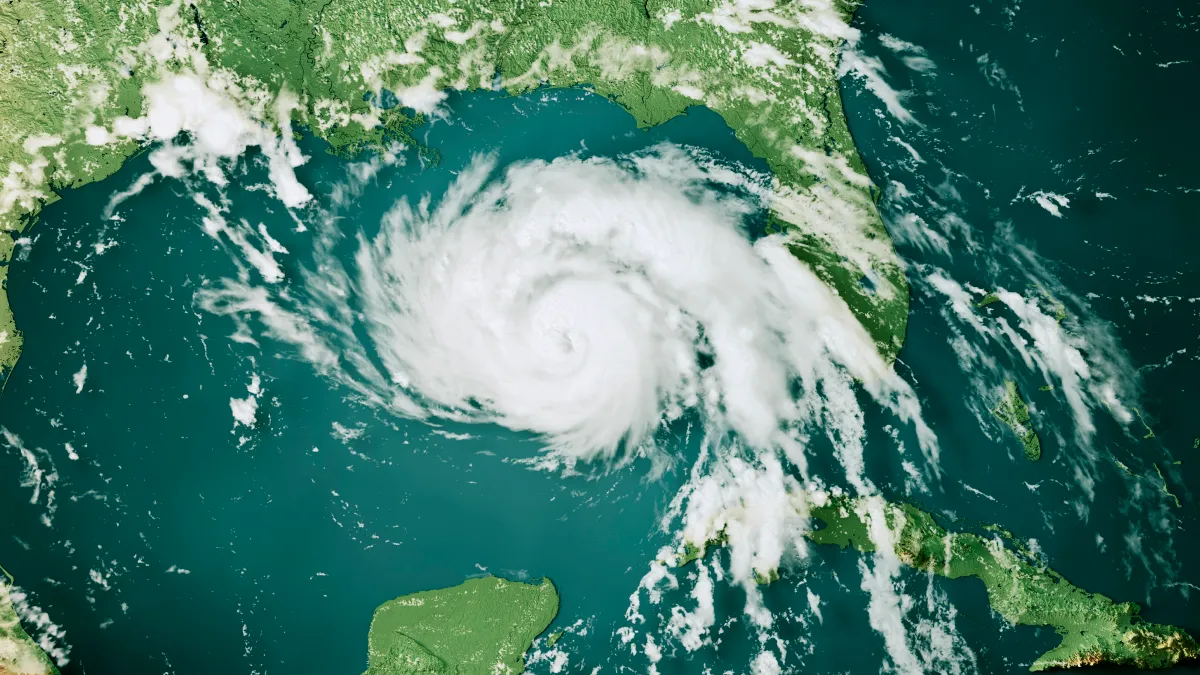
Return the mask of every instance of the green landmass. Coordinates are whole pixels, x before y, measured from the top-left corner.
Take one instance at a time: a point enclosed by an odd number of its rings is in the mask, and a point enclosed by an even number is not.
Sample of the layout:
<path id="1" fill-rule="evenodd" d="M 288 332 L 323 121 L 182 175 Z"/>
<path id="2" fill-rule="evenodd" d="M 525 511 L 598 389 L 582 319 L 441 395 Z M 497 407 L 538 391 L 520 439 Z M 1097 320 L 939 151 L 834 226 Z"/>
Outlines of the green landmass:
<path id="1" fill-rule="evenodd" d="M 996 407 L 991 410 L 992 414 L 1011 428 L 1016 435 L 1021 440 L 1026 458 L 1031 461 L 1038 461 L 1041 457 L 1041 446 L 1039 437 L 1032 425 L 1027 405 L 1020 395 L 1016 382 L 1010 380 L 1005 382 L 1005 396 Z"/>
<path id="2" fill-rule="evenodd" d="M 984 583 L 991 607 L 1011 624 L 1052 627 L 1062 639 L 1059 645 L 1032 662 L 1031 671 L 1095 665 L 1105 663 L 1146 668 L 1165 668 L 1200 656 L 1197 642 L 1181 628 L 1145 622 L 1136 603 L 1117 603 L 1107 597 L 1080 589 L 1021 549 L 1005 543 L 1001 537 L 986 538 L 975 534 L 947 532 L 931 515 L 911 505 L 884 503 L 881 508 L 889 530 L 894 533 L 894 553 L 905 565 L 952 579 L 974 577 Z M 876 545 L 867 534 L 871 510 L 867 498 L 831 497 L 825 504 L 811 508 L 812 518 L 822 526 L 807 533 L 813 543 L 850 547 L 862 552 L 874 552 Z"/>
<path id="3" fill-rule="evenodd" d="M 1000 301 L 1000 297 L 994 293 L 990 293 L 976 303 L 976 308 L 981 308 Z"/>
<path id="4" fill-rule="evenodd" d="M 1038 290 L 1049 304 L 1049 308 L 1053 313 L 1057 323 L 1061 323 L 1067 318 L 1068 314 L 1065 304 L 1060 301 L 1043 286 L 1039 282 L 1032 286 Z M 980 300 L 975 303 L 975 307 L 982 308 L 1002 300 L 999 294 L 994 292 L 987 294 Z"/>
<path id="5" fill-rule="evenodd" d="M 416 145 L 409 133 L 447 90 L 502 89 L 514 95 L 540 87 L 586 86 L 624 106 L 642 128 L 660 124 L 694 106 L 706 106 L 718 113 L 753 154 L 764 159 L 777 180 L 770 227 L 792 235 L 791 251 L 839 293 L 890 361 L 903 345 L 908 315 L 908 285 L 874 203 L 878 195 L 849 134 L 837 85 L 837 50 L 856 3 L 839 0 L 735 8 L 717 0 L 616 0 L 604 2 L 528 2 L 524 0 L 286 0 L 133 3 L 104 0 L 22 0 L 0 3 L 0 227 L 0 291 L 15 244 L 43 208 L 68 189 L 105 178 L 148 143 L 127 124 L 146 115 L 148 87 L 190 73 L 266 127 L 284 132 L 295 121 L 345 155 L 399 141 Z M 0 292 L 0 374 L 7 376 L 20 354 L 22 340 L 4 294 Z M 400 106 L 380 107 L 391 96 Z"/>
<path id="6" fill-rule="evenodd" d="M 804 497 L 815 526 L 805 534 L 812 543 L 873 553 L 878 547 L 870 535 L 872 517 L 883 517 L 895 556 L 905 565 L 951 579 L 974 577 L 984 582 L 991 608 L 1013 625 L 1051 626 L 1061 638 L 1060 644 L 1034 661 L 1030 671 L 1089 666 L 1107 663 L 1147 669 L 1168 668 L 1183 661 L 1200 659 L 1200 648 L 1194 638 L 1178 627 L 1145 622 L 1140 615 L 1140 606 L 1133 602 L 1117 603 L 1103 595 L 1082 590 L 1045 565 L 1010 532 L 994 524 L 983 528 L 996 534 L 990 538 L 966 532 L 948 532 L 930 514 L 910 504 L 889 503 L 879 497 L 859 498 L 823 493 L 810 493 Z M 723 532 L 704 545 L 685 543 L 673 559 L 661 562 L 682 566 L 705 556 L 708 545 L 724 545 Z M 766 585 L 780 578 L 778 570 L 754 571 L 755 582 Z"/>
<path id="7" fill-rule="evenodd" d="M 0 566 L 0 675 L 58 675 L 58 671 L 49 657 L 22 627 L 11 597 L 13 578 Z"/>
<path id="8" fill-rule="evenodd" d="M 420 592 L 400 597 L 383 604 L 375 610 L 369 633 L 368 668 L 364 675 L 518 675 L 524 671 L 524 655 L 536 637 L 546 629 L 557 614 L 559 601 L 555 586 L 546 578 L 539 584 L 528 584 L 490 576 L 470 580 L 456 587 Z"/>
<path id="9" fill-rule="evenodd" d="M 1068 314 L 1065 304 L 1060 301 L 1041 284 L 1037 282 L 1036 286 L 1042 294 L 1048 301 L 1053 312 L 1057 323 L 1061 323 L 1067 318 Z"/>
<path id="10" fill-rule="evenodd" d="M 1145 421 L 1139 409 L 1135 407 L 1133 409 L 1139 420 L 1146 432 L 1142 439 L 1150 439 L 1155 437 L 1155 434 L 1151 427 Z"/>
<path id="11" fill-rule="evenodd" d="M 1155 468 L 1160 480 L 1162 483 L 1161 490 L 1163 494 L 1171 498 L 1174 502 L 1177 508 L 1181 508 L 1181 503 L 1178 497 L 1170 489 L 1165 476 L 1159 466 L 1155 464 Z M 1179 464 L 1179 462 L 1175 462 L 1175 464 Z"/>

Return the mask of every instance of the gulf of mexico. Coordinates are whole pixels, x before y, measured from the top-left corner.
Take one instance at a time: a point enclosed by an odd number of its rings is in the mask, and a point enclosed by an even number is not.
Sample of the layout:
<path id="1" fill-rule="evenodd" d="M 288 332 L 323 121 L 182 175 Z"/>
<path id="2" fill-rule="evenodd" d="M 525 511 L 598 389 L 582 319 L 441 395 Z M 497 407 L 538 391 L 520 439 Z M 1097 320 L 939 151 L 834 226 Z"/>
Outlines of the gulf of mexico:
<path id="1" fill-rule="evenodd" d="M 27 465 L 15 445 L 28 447 L 53 477 L 54 506 L 25 488 L 4 490 L 9 535 L 0 544 L 0 559 L 67 635 L 71 662 L 64 672 L 357 672 L 365 668 L 367 630 L 374 606 L 397 595 L 455 584 L 485 571 L 513 578 L 552 577 L 563 596 L 557 627 L 583 622 L 587 637 L 567 636 L 562 643 L 578 665 L 607 663 L 631 593 L 665 538 L 657 529 L 658 517 L 685 477 L 679 466 L 652 482 L 648 465 L 567 477 L 513 462 L 539 454 L 538 440 L 496 427 L 432 426 L 371 411 L 275 343 L 233 341 L 234 322 L 196 309 L 192 294 L 205 283 L 239 273 L 232 257 L 199 227 L 204 212 L 183 184 L 159 180 L 116 207 L 114 219 L 103 218 L 111 196 L 151 169 L 143 155 L 105 182 L 75 190 L 46 210 L 12 265 L 10 299 L 29 342 L 0 404 L 0 422 L 16 439 L 0 458 L 0 475 L 19 476 Z M 495 153 L 499 164 L 570 154 L 616 156 L 666 141 L 701 146 L 723 158 L 763 170 L 716 115 L 700 109 L 647 133 L 616 105 L 580 89 L 511 98 L 484 92 L 449 100 L 450 115 L 416 132 L 441 158 L 435 165 L 410 152 L 405 165 L 386 169 L 356 205 L 346 227 L 371 232 L 399 195 L 440 194 L 476 153 Z M 252 161 L 235 170 L 228 218 L 263 224 L 292 253 L 283 263 L 289 277 L 312 260 L 309 239 L 266 192 L 264 167 Z M 319 194 L 345 178 L 347 163 L 305 140 L 310 160 L 299 176 Z M 245 399 L 256 375 L 261 386 L 255 427 L 235 426 L 230 399 Z M 695 451 L 684 446 L 687 422 L 680 426 L 681 456 Z"/>

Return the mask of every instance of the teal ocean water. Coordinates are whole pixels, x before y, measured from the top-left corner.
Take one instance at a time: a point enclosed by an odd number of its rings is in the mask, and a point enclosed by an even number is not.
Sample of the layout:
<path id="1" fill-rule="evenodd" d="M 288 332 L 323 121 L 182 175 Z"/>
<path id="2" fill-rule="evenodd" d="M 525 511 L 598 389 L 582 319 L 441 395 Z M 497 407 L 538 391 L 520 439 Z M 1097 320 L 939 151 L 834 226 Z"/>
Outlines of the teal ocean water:
<path id="1" fill-rule="evenodd" d="M 0 502 L 6 515 L 0 559 L 52 625 L 30 628 L 56 645 L 66 673 L 355 673 L 364 670 L 370 612 L 387 599 L 489 573 L 520 579 L 552 578 L 562 595 L 557 649 L 539 643 L 531 653 L 532 672 L 645 672 L 645 637 L 626 644 L 621 629 L 666 629 L 676 606 L 696 609 L 687 570 L 657 603 L 639 586 L 658 550 L 674 540 L 659 526 L 701 449 L 701 421 L 686 413 L 658 434 L 674 463 L 580 464 L 574 472 L 534 469 L 543 441 L 496 425 L 415 421 L 371 405 L 254 322 L 205 311 L 196 293 L 244 275 L 243 254 L 203 231 L 206 210 L 182 182 L 160 179 L 108 209 L 113 197 L 152 169 L 144 154 L 106 181 L 73 191 L 47 210 L 11 263 L 8 293 L 28 343 L 0 401 Z M 1196 422 L 1200 286 L 1192 230 L 1200 195 L 1199 140 L 1190 130 L 1198 61 L 1188 54 L 1200 17 L 1188 9 L 926 2 L 871 1 L 858 13 L 859 53 L 898 93 L 913 122 L 901 122 L 864 78 L 848 73 L 842 88 L 852 132 L 883 197 L 880 206 L 914 286 L 908 340 L 896 368 L 913 387 L 940 446 L 940 477 L 922 487 L 910 467 L 921 461 L 914 429 L 861 394 L 866 474 L 888 498 L 916 502 L 957 530 L 999 523 L 1082 588 L 1142 604 L 1148 619 L 1200 633 L 1192 583 L 1200 583 L 1200 547 L 1195 542 Z M 654 129 L 640 130 L 620 107 L 582 89 L 509 97 L 486 92 L 450 97 L 447 116 L 416 132 L 440 161 L 407 151 L 404 164 L 382 167 L 348 206 L 333 206 L 353 167 L 308 138 L 300 146 L 311 159 L 297 174 L 348 231 L 373 237 L 399 197 L 442 196 L 479 153 L 493 153 L 498 168 L 533 159 L 617 157 L 670 143 L 699 148 L 724 165 L 766 171 L 713 112 L 698 109 Z M 762 594 L 776 621 L 766 633 L 749 624 L 743 589 L 715 582 L 710 641 L 694 651 L 660 636 L 659 673 L 744 672 L 764 648 L 795 672 L 877 672 L 892 656 L 869 611 L 859 555 L 815 547 Z M 904 570 L 891 580 L 908 599 L 901 622 L 931 672 L 1021 671 L 1058 641 L 1052 630 L 1009 626 L 989 609 L 982 583 L 951 582 Z M 999 287 L 1064 304 L 1071 343 L 1097 373 L 1111 374 L 1146 423 L 1119 424 L 1101 407 L 1075 408 L 1052 359 L 1030 360 L 1010 342 L 979 336 L 952 314 L 938 278 L 990 291 Z M 293 219 L 265 189 L 266 167 L 251 157 L 226 192 L 229 220 L 263 225 L 282 248 L 283 286 L 301 302 L 311 286 L 294 282 L 319 265 L 311 222 Z M 1014 437 L 986 413 L 1005 377 L 1018 380 L 1041 434 L 1044 458 L 1029 464 Z M 836 485 L 846 472 L 815 440 L 810 471 Z M 235 425 L 231 399 L 256 401 L 255 426 Z M 1000 303 L 980 314 L 1018 329 L 1019 317 Z M 331 253 L 349 266 L 359 246 L 351 237 Z M 746 219 L 750 237 L 762 232 L 759 212 Z M 1085 444 L 1078 440 L 1083 419 L 1096 427 Z M 627 618 L 633 595 L 645 623 Z"/>

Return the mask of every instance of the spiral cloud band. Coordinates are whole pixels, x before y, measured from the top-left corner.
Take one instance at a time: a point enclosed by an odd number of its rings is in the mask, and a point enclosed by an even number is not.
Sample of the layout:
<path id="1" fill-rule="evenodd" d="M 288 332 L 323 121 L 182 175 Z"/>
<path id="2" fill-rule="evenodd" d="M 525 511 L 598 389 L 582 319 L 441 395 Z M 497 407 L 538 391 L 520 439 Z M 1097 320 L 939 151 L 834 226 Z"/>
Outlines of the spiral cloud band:
<path id="1" fill-rule="evenodd" d="M 746 590 L 746 614 L 755 630 L 768 631 L 775 620 L 763 602 L 757 581 L 776 573 L 786 560 L 804 557 L 808 496 L 827 484 L 807 469 L 814 436 L 827 437 L 851 489 L 863 495 L 877 491 L 865 474 L 863 393 L 913 425 L 926 462 L 921 471 L 937 472 L 937 444 L 912 390 L 879 355 L 874 342 L 839 297 L 791 253 L 785 233 L 753 238 L 746 224 L 786 199 L 760 174 L 720 164 L 701 152 L 662 144 L 646 152 L 615 159 L 569 157 L 513 164 L 499 171 L 493 158 L 476 157 L 439 198 L 399 199 L 374 233 L 362 222 L 356 240 L 348 240 L 351 208 L 381 169 L 378 160 L 357 165 L 347 183 L 334 187 L 328 213 L 313 206 L 314 262 L 297 276 L 284 278 L 274 256 L 287 251 L 262 228 L 226 224 L 222 206 L 206 201 L 205 230 L 225 242 L 241 270 L 238 278 L 205 285 L 195 296 L 200 307 L 236 321 L 235 341 L 255 341 L 253 319 L 270 338 L 293 344 L 304 359 L 369 405 L 411 418 L 493 423 L 539 435 L 547 449 L 536 465 L 569 470 L 586 461 L 611 466 L 638 456 L 672 460 L 673 438 L 658 429 L 691 411 L 703 422 L 702 442 L 688 479 L 667 507 L 660 525 L 674 534 L 632 596 L 620 640 L 633 641 L 644 591 L 652 606 L 660 599 L 659 585 L 678 583 L 670 571 L 675 551 L 720 539 L 729 547 L 728 579 Z M 695 588 L 697 611 L 674 615 L 667 629 L 688 650 L 699 648 L 714 624 L 712 587 L 702 582 Z M 870 571 L 873 616 L 900 616 L 900 599 L 887 591 L 898 567 L 889 563 Z"/>
<path id="2" fill-rule="evenodd" d="M 840 300 L 787 250 L 783 234 L 750 240 L 744 224 L 772 196 L 762 176 L 729 169 L 676 145 L 617 160 L 566 158 L 515 164 L 498 176 L 492 159 L 478 157 L 437 202 L 399 200 L 373 238 L 362 234 L 352 270 L 346 271 L 331 254 L 318 254 L 318 272 L 308 272 L 306 294 L 270 293 L 245 279 L 200 291 L 198 301 L 211 312 L 241 316 L 256 312 L 273 336 L 299 344 L 310 358 L 369 398 L 404 414 L 491 422 L 541 435 L 553 451 L 568 462 L 615 457 L 620 448 L 636 449 L 652 442 L 654 428 L 690 409 L 702 409 L 707 423 L 755 448 L 791 448 L 790 457 L 801 454 L 789 429 L 814 414 L 817 383 L 830 376 L 873 384 L 894 380 L 869 337 Z M 370 345 L 356 338 L 365 331 Z"/>

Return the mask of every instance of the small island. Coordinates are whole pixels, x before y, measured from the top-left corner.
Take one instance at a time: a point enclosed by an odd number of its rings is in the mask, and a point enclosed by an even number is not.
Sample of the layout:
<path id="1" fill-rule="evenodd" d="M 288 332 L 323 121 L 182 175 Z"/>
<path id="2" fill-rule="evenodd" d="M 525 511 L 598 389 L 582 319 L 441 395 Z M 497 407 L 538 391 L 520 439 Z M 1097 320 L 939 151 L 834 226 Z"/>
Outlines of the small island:
<path id="1" fill-rule="evenodd" d="M 488 576 L 471 580 L 454 587 L 405 595 L 380 605 L 375 611 L 369 633 L 368 668 L 364 675 L 407 675 L 416 673 L 434 675 L 519 675 L 524 672 L 524 655 L 536 637 L 546 630 L 557 614 L 560 599 L 553 584 L 548 578 L 536 585 Z"/>
<path id="2" fill-rule="evenodd" d="M 0 566 L 0 675 L 58 675 L 58 671 L 49 657 L 22 627 L 11 596 L 13 588 L 13 578 Z"/>
<path id="3" fill-rule="evenodd" d="M 991 412 L 997 418 L 1009 426 L 1022 442 L 1026 458 L 1031 461 L 1036 461 L 1040 459 L 1042 454 L 1039 436 L 1032 426 L 1028 408 L 1021 396 L 1016 381 L 1008 380 L 1005 384 L 1005 396 Z"/>

